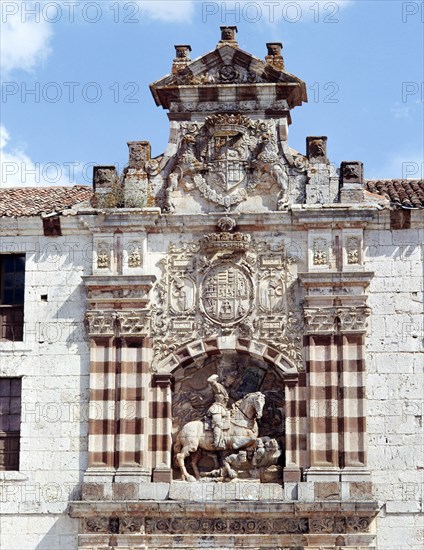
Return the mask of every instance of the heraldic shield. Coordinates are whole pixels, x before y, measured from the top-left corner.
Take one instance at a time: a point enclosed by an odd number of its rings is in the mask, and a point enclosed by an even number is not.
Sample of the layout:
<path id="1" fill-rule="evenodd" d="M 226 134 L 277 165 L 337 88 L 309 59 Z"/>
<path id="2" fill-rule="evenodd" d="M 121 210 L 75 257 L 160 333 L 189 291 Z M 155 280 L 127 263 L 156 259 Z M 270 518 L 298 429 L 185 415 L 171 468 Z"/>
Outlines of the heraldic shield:
<path id="1" fill-rule="evenodd" d="M 205 312 L 213 321 L 226 324 L 238 322 L 242 319 L 249 313 L 252 303 L 253 289 L 251 281 L 243 269 L 236 265 L 228 264 L 224 263 L 213 267 L 207 272 L 203 280 L 202 289 L 202 304 Z"/>
<path id="2" fill-rule="evenodd" d="M 245 180 L 247 173 L 248 148 L 243 142 L 243 134 L 231 135 L 223 135 L 219 134 L 212 137 L 208 144 L 206 163 L 210 182 L 227 192 L 236 187 Z"/>

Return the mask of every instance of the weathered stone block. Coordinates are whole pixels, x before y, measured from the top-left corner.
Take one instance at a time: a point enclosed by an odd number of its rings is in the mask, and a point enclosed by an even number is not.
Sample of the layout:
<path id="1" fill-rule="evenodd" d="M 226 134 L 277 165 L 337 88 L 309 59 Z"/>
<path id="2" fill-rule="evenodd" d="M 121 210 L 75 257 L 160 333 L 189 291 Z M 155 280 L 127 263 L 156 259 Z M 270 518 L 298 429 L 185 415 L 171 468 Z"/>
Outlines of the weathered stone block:
<path id="1" fill-rule="evenodd" d="M 341 483 L 337 482 L 315 482 L 314 495 L 316 500 L 341 500 Z"/>

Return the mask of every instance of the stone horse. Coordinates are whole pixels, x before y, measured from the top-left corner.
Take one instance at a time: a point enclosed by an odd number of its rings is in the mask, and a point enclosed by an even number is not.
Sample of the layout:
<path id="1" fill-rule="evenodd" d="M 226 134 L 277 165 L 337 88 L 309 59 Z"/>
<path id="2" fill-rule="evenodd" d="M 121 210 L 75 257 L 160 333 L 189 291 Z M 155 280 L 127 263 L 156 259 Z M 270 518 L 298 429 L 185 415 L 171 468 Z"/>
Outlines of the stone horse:
<path id="1" fill-rule="evenodd" d="M 227 450 L 239 450 L 255 446 L 258 435 L 257 419 L 261 418 L 266 397 L 261 392 L 249 393 L 243 398 L 234 403 L 230 411 L 230 428 L 222 432 Z M 193 482 L 201 478 L 197 465 L 200 458 L 200 450 L 215 451 L 213 444 L 213 431 L 205 430 L 205 426 L 202 420 L 188 422 L 178 433 L 174 445 L 174 452 L 176 461 L 181 471 L 183 480 Z M 190 456 L 195 477 L 189 474 L 185 466 L 185 459 Z"/>

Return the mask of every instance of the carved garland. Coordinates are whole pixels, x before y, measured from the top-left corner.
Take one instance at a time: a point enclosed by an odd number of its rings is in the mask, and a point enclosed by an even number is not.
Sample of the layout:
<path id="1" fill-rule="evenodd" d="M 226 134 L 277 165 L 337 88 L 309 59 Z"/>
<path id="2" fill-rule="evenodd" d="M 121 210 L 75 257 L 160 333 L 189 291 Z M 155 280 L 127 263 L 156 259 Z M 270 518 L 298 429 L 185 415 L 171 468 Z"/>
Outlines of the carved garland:
<path id="1" fill-rule="evenodd" d="M 348 534 L 369 533 L 371 519 L 366 517 L 331 517 L 309 518 L 305 517 L 295 518 L 260 519 L 230 518 L 171 518 L 128 516 L 120 517 L 105 517 L 89 518 L 84 521 L 84 533 L 108 533 L 123 534 L 130 533 L 163 534 L 231 534 L 235 535 L 246 534 Z"/>

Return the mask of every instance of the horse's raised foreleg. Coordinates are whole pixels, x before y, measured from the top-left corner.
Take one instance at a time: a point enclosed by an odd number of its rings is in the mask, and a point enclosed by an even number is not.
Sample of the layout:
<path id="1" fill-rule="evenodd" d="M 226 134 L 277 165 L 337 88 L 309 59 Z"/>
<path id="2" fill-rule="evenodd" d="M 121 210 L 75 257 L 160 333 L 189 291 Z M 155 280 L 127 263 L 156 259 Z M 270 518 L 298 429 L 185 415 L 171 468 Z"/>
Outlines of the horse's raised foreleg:
<path id="1" fill-rule="evenodd" d="M 195 482 L 196 478 L 188 473 L 185 464 L 185 460 L 191 453 L 195 453 L 197 451 L 197 447 L 188 444 L 188 445 L 183 446 L 180 452 L 176 454 L 176 460 L 180 469 L 182 476 L 183 480 L 191 482 Z"/>

